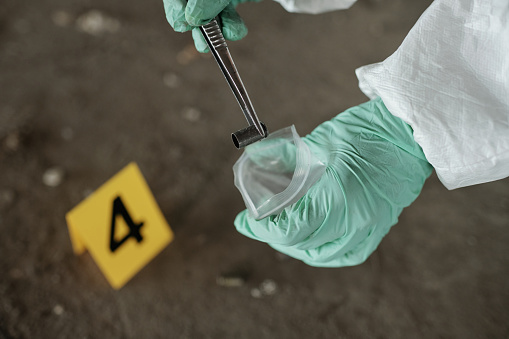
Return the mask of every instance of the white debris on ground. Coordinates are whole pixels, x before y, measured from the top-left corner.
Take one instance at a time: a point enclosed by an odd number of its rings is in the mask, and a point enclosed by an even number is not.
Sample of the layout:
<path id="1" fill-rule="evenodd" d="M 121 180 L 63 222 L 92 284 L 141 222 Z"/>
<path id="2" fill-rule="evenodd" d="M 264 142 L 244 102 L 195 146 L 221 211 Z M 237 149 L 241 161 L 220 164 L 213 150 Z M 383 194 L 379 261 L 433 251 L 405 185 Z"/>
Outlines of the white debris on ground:
<path id="1" fill-rule="evenodd" d="M 246 280 L 242 277 L 238 276 L 220 276 L 216 278 L 216 281 L 217 285 L 224 287 L 230 287 L 228 288 L 235 287 L 239 287 L 244 285 L 245 281 Z"/>
<path id="2" fill-rule="evenodd" d="M 182 115 L 184 119 L 190 122 L 195 122 L 199 121 L 201 116 L 201 112 L 196 108 L 192 107 L 187 107 L 182 111 Z"/>
<path id="3" fill-rule="evenodd" d="M 76 19 L 76 28 L 80 31 L 93 35 L 97 36 L 106 33 L 114 33 L 119 30 L 121 25 L 119 20 L 108 16 L 105 14 L 97 10 L 92 10 L 83 14 Z"/>
<path id="4" fill-rule="evenodd" d="M 172 73 L 166 73 L 163 77 L 163 83 L 168 87 L 174 89 L 179 87 L 181 83 L 180 79 L 176 74 Z"/>
<path id="5" fill-rule="evenodd" d="M 61 315 L 64 313 L 64 309 L 62 305 L 61 305 L 58 304 L 53 307 L 53 313 L 60 316 Z"/>
<path id="6" fill-rule="evenodd" d="M 264 296 L 270 296 L 274 295 L 277 291 L 277 286 L 276 282 L 270 279 L 267 279 L 262 282 L 258 288 L 253 288 L 251 291 L 251 296 L 254 298 L 260 298 Z"/>
<path id="7" fill-rule="evenodd" d="M 56 187 L 60 185 L 62 183 L 64 175 L 65 174 L 63 169 L 59 167 L 53 167 L 48 169 L 44 172 L 42 180 L 45 185 L 51 187 Z"/>
<path id="8" fill-rule="evenodd" d="M 225 272 L 222 272 L 217 276 L 216 281 L 217 285 L 230 288 L 240 287 L 244 285 L 250 273 L 245 267 L 236 267 Z"/>
<path id="9" fill-rule="evenodd" d="M 262 297 L 262 295 L 261 291 L 257 288 L 253 288 L 251 291 L 251 295 L 253 298 L 257 298 L 257 299 Z"/>
<path id="10" fill-rule="evenodd" d="M 265 295 L 273 295 L 275 294 L 277 290 L 277 286 L 276 282 L 270 279 L 267 279 L 263 281 L 260 286 L 260 291 Z"/>

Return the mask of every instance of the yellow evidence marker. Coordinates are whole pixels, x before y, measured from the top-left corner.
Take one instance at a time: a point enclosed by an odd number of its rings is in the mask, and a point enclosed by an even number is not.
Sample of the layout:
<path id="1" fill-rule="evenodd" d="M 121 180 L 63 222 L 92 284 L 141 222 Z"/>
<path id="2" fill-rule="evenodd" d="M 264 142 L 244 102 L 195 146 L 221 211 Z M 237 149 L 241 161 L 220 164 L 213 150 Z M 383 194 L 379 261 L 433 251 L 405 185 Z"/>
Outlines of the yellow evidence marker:
<path id="1" fill-rule="evenodd" d="M 66 218 L 74 253 L 78 255 L 84 253 L 87 248 L 113 289 L 119 289 L 123 286 L 140 270 L 164 248 L 173 240 L 173 234 L 157 204 L 138 166 L 133 162 L 128 165 L 86 199 L 66 214 Z"/>

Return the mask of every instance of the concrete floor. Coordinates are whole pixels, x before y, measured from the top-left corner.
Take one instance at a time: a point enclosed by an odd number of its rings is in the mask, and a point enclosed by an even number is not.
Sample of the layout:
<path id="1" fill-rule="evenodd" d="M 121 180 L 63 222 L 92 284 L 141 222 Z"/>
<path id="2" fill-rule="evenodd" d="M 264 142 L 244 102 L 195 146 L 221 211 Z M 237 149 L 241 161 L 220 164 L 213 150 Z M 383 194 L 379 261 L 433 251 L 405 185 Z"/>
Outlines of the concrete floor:
<path id="1" fill-rule="evenodd" d="M 405 212 L 375 253 L 361 266 L 338 269 L 316 269 L 274 252 L 269 246 L 240 236 L 231 223 L 244 204 L 233 184 L 232 166 L 241 153 L 231 145 L 230 134 L 246 123 L 212 57 L 195 54 L 190 34 L 174 33 L 165 20 L 161 1 L 65 0 L 2 0 L 0 8 L 0 338 L 478 338 L 507 338 L 509 334 L 509 179 L 448 192 L 433 175 L 427 182 L 420 197 Z M 349 107 L 367 100 L 357 87 L 355 68 L 384 59 L 395 50 L 430 1 L 361 0 L 349 10 L 315 16 L 286 13 L 278 4 L 267 0 L 240 6 L 239 11 L 251 31 L 246 39 L 229 46 L 258 113 L 272 131 L 295 123 L 301 135 Z M 121 290 L 113 291 L 88 253 L 79 257 L 73 254 L 64 217 L 67 212 L 131 161 L 138 163 L 175 235 L 175 240 Z M 64 174 L 56 187 L 48 187 L 43 180 L 44 172 L 55 167 Z M 229 273 L 242 278 L 238 287 L 221 286 L 216 279 Z M 256 293 L 268 280 L 274 289 L 259 297 Z"/>

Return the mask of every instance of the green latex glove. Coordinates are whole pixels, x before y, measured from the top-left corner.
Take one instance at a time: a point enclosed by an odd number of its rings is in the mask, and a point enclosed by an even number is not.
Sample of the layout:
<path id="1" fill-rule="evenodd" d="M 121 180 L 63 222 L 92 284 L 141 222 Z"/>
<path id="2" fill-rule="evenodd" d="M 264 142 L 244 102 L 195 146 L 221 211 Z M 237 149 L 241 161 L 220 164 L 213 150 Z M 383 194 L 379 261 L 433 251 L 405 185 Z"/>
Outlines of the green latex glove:
<path id="1" fill-rule="evenodd" d="M 362 263 L 375 250 L 382 239 L 396 222 L 404 207 L 409 206 L 418 196 L 426 179 L 432 173 L 432 167 L 427 161 L 419 145 L 414 141 L 411 127 L 388 111 L 381 99 L 376 99 L 348 110 L 319 126 L 303 140 L 318 157 L 327 164 L 326 172 L 298 202 L 284 209 L 281 213 L 258 221 L 250 217 L 246 210 L 240 213 L 235 220 L 237 230 L 248 237 L 265 242 L 279 251 L 313 266 L 332 267 L 350 266 Z"/>
<path id="2" fill-rule="evenodd" d="M 249 0 L 189 0 L 187 3 L 186 0 L 163 0 L 166 16 L 168 21 L 175 31 L 182 32 L 192 30 L 192 34 L 196 48 L 199 52 L 206 53 L 209 49 L 198 27 L 207 23 L 219 14 L 221 19 L 222 31 L 225 39 L 233 41 L 239 40 L 245 37 L 247 33 L 247 28 L 235 9 L 236 5 Z"/>

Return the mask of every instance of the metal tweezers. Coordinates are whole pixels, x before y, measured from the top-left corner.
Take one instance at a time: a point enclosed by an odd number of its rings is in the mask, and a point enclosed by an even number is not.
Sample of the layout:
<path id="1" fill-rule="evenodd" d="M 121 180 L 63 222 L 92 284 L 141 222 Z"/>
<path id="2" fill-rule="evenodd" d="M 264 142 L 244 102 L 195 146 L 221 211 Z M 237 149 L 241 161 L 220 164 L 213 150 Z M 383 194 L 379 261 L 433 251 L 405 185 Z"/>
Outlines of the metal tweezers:
<path id="1" fill-rule="evenodd" d="M 268 134 L 266 127 L 258 118 L 252 105 L 246 90 L 238 73 L 219 25 L 219 18 L 217 17 L 205 25 L 199 27 L 214 57 L 227 81 L 249 124 L 247 128 L 238 131 L 232 134 L 233 140 L 237 148 L 241 148 L 261 139 L 265 138 Z"/>

